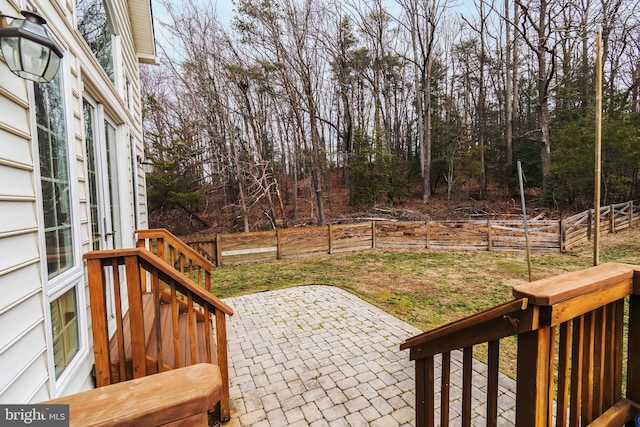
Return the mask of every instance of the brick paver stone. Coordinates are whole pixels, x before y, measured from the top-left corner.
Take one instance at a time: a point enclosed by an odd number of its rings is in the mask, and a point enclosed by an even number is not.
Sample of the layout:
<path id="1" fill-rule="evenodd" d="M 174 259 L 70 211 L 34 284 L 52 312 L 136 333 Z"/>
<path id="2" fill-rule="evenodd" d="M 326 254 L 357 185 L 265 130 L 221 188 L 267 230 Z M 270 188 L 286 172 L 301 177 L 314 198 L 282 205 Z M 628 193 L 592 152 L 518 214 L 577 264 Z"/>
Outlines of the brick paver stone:
<path id="1" fill-rule="evenodd" d="M 230 373 L 232 426 L 257 426 L 284 427 L 290 425 L 328 426 L 353 425 L 389 426 L 414 424 L 415 369 L 407 351 L 401 352 L 398 345 L 420 331 L 342 289 L 330 286 L 310 285 L 229 298 L 224 301 L 234 308 L 235 314 L 227 322 Z M 514 424 L 515 384 L 510 378 L 500 377 L 500 425 Z M 452 352 L 451 397 L 454 401 L 461 396 L 461 353 Z M 483 407 L 486 383 L 474 379 L 473 400 L 474 416 L 480 416 Z M 486 372 L 486 366 L 474 360 L 473 370 L 479 373 Z M 439 361 L 436 357 L 436 378 L 440 378 Z M 455 417 L 457 403 L 452 403 L 451 412 Z"/>

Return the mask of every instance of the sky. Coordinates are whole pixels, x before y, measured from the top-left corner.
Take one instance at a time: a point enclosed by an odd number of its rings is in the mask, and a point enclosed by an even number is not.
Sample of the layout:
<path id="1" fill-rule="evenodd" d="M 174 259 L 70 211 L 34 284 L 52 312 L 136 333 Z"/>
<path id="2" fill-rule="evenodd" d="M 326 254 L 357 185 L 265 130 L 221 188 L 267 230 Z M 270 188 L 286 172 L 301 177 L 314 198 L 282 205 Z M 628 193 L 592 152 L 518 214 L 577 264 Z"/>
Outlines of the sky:
<path id="1" fill-rule="evenodd" d="M 165 30 L 161 24 L 161 22 L 167 22 L 169 19 L 167 11 L 159 0 L 151 0 L 153 17 L 154 17 L 154 30 L 157 43 L 165 47 L 169 46 L 170 44 L 166 42 Z M 198 4 L 204 5 L 212 3 L 215 4 L 217 16 L 220 22 L 231 22 L 234 14 L 233 10 L 234 8 L 232 0 L 190 0 Z M 163 56 L 162 52 L 158 48 L 158 56 Z M 174 3 L 179 3 L 184 0 L 178 0 Z"/>
<path id="2" fill-rule="evenodd" d="M 166 42 L 165 31 L 160 23 L 168 21 L 168 15 L 160 0 L 151 0 L 155 24 L 155 34 L 157 42 L 166 47 L 171 45 Z M 216 13 L 219 21 L 230 23 L 234 15 L 234 6 L 232 0 L 190 0 L 204 6 L 212 3 L 215 5 Z M 474 0 L 453 0 L 455 11 L 467 14 L 474 9 Z M 159 48 L 158 55 L 163 55 Z M 178 3 L 185 0 L 174 0 Z"/>

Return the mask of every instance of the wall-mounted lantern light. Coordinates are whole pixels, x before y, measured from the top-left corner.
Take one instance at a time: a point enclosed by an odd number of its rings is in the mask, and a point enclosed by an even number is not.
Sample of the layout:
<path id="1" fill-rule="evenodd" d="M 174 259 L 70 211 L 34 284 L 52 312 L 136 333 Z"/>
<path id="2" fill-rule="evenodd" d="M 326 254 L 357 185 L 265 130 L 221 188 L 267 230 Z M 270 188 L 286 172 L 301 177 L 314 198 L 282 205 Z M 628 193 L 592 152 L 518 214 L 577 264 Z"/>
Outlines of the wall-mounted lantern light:
<path id="1" fill-rule="evenodd" d="M 9 17 L 0 13 L 0 49 L 9 68 L 13 73 L 23 78 L 35 81 L 39 83 L 45 83 L 51 81 L 56 75 L 63 55 L 61 50 L 49 36 L 48 32 L 43 26 L 46 22 L 43 18 L 33 12 L 23 11 L 21 13 L 26 19 Z M 10 23 L 7 23 L 7 18 L 12 19 Z"/>
<path id="2" fill-rule="evenodd" d="M 151 174 L 154 170 L 154 165 L 153 160 L 149 157 L 145 157 L 143 161 L 141 157 L 138 157 L 138 162 L 142 168 L 146 175 L 147 174 Z"/>

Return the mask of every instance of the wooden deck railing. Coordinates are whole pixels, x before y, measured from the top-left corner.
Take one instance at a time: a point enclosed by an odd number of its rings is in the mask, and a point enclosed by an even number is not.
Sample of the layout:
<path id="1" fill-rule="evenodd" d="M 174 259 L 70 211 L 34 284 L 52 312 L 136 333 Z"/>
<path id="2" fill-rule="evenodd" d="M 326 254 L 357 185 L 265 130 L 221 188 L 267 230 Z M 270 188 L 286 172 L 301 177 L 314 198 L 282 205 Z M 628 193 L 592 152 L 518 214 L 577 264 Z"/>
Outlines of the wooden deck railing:
<path id="1" fill-rule="evenodd" d="M 514 288 L 515 300 L 467 318 L 408 339 L 400 348 L 410 350 L 410 358 L 416 362 L 416 427 L 453 425 L 450 420 L 450 381 L 451 351 L 463 350 L 463 362 L 461 426 L 471 426 L 471 404 L 473 347 L 488 342 L 488 364 L 485 393 L 487 426 L 498 426 L 499 364 L 500 342 L 505 337 L 517 335 L 516 426 L 620 426 L 632 420 L 640 411 L 640 282 L 640 267 L 610 263 L 588 269 L 530 283 Z M 435 381 L 434 362 L 435 355 L 440 355 L 442 370 L 439 384 Z M 475 383 L 482 380 L 472 378 Z"/>
<path id="2" fill-rule="evenodd" d="M 99 387 L 127 379 L 143 377 L 150 374 L 199 363 L 213 363 L 219 366 L 223 385 L 220 406 L 220 416 L 223 421 L 230 418 L 229 397 L 229 382 L 226 333 L 226 315 L 232 315 L 233 311 L 228 305 L 193 283 L 183 274 L 167 265 L 163 260 L 143 248 L 88 252 L 83 256 L 86 260 L 90 293 L 95 362 L 96 384 Z M 110 321 L 115 324 L 115 336 L 111 340 L 108 332 Z M 113 308 L 108 310 L 108 292 L 115 303 Z M 108 313 L 115 318 L 110 320 Z"/>
<path id="3" fill-rule="evenodd" d="M 212 291 L 211 276 L 211 270 L 216 266 L 198 252 L 171 233 L 165 229 L 150 229 L 148 230 L 137 230 L 136 232 L 138 239 L 137 246 L 140 248 L 145 248 L 166 262 L 178 271 L 188 276 L 190 280 L 210 292 Z"/>

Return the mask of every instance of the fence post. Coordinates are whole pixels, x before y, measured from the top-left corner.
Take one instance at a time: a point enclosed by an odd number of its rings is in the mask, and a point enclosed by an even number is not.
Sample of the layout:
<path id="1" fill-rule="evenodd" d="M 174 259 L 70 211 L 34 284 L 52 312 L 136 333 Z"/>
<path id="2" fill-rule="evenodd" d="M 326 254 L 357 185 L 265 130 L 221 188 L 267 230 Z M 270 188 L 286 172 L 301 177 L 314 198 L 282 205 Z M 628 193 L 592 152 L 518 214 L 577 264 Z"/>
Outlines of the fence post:
<path id="1" fill-rule="evenodd" d="M 591 240 L 592 230 L 593 214 L 593 210 L 589 208 L 588 212 L 587 231 L 587 236 L 588 240 Z"/>
<path id="2" fill-rule="evenodd" d="M 610 225 L 610 233 L 614 233 L 615 229 L 615 208 L 613 204 L 611 204 L 610 207 L 610 215 L 609 219 Z"/>
<path id="3" fill-rule="evenodd" d="M 633 202 L 631 199 L 628 203 L 628 210 L 629 224 L 629 228 L 631 228 L 633 224 Z"/>
<path id="4" fill-rule="evenodd" d="M 491 221 L 489 220 L 487 220 L 487 233 L 488 245 L 487 249 L 488 251 L 492 251 L 492 230 Z"/>
<path id="5" fill-rule="evenodd" d="M 331 254 L 332 254 L 333 244 L 333 229 L 331 224 L 328 224 L 328 253 Z"/>
<path id="6" fill-rule="evenodd" d="M 222 257 L 222 237 L 220 233 L 216 234 L 216 252 L 215 250 L 216 256 L 216 263 L 218 267 L 222 266 L 223 262 Z"/>
<path id="7" fill-rule="evenodd" d="M 372 220 L 371 228 L 372 238 L 372 248 L 376 248 L 377 243 L 376 240 L 376 221 L 374 220 Z"/>
<path id="8" fill-rule="evenodd" d="M 431 225 L 431 221 L 427 221 L 426 224 L 426 249 L 429 249 L 430 247 L 430 241 Z"/>
<path id="9" fill-rule="evenodd" d="M 559 236 L 560 252 L 563 253 L 565 252 L 565 236 L 564 221 L 562 218 L 559 222 Z"/>
<path id="10" fill-rule="evenodd" d="M 276 256 L 277 260 L 281 260 L 282 259 L 281 248 L 281 231 L 280 229 L 276 229 L 276 247 L 277 251 L 276 252 Z"/>

